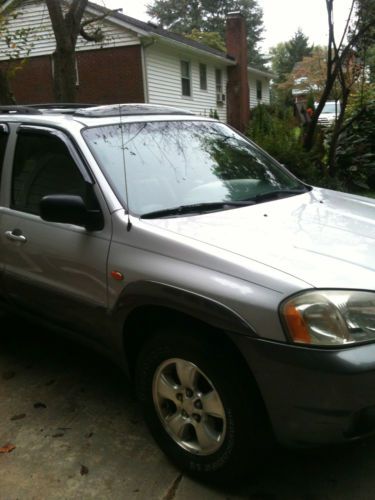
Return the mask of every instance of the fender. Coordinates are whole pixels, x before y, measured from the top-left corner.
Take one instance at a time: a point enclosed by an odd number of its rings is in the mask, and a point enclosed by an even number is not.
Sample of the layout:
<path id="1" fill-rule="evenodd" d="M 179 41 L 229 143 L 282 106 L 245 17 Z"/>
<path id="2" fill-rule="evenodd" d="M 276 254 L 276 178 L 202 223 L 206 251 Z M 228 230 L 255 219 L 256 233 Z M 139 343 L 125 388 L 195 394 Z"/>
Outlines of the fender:
<path id="1" fill-rule="evenodd" d="M 158 306 L 171 309 L 185 314 L 203 322 L 213 327 L 239 334 L 249 336 L 255 336 L 255 332 L 247 322 L 237 313 L 228 307 L 212 299 L 187 290 L 163 283 L 152 281 L 139 281 L 131 283 L 125 287 L 118 300 L 112 312 L 113 316 L 117 318 L 123 324 L 132 311 L 141 306 Z"/>

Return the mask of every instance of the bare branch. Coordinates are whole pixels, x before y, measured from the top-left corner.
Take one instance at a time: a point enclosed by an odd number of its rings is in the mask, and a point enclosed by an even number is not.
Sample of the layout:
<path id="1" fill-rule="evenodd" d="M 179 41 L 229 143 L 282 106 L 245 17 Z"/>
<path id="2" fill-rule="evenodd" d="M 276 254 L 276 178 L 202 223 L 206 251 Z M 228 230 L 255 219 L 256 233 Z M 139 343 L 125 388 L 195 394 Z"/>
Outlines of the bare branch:
<path id="1" fill-rule="evenodd" d="M 104 38 L 103 32 L 102 31 L 99 27 L 94 30 L 94 32 L 90 33 L 86 32 L 83 26 L 81 26 L 79 35 L 80 34 L 86 41 L 91 42 L 97 42 L 95 43 L 101 42 Z"/>
<path id="2" fill-rule="evenodd" d="M 87 6 L 88 2 L 88 0 L 73 0 L 70 7 L 68 14 L 72 16 L 75 22 L 79 22 L 80 23 Z"/>
<path id="3" fill-rule="evenodd" d="M 347 19 L 345 27 L 343 32 L 342 37 L 339 44 L 338 49 L 340 51 L 342 47 L 349 28 L 349 26 L 352 16 L 354 9 L 355 4 L 355 0 L 352 0 L 352 2 L 348 18 Z"/>
<path id="4" fill-rule="evenodd" d="M 107 17 L 112 13 L 114 13 L 119 11 L 122 9 L 116 9 L 110 10 L 108 9 L 106 13 L 87 19 L 81 23 L 81 28 L 85 28 L 86 26 L 95 22 L 100 21 L 106 18 Z"/>
<path id="5" fill-rule="evenodd" d="M 89 25 L 102 20 L 112 13 L 117 12 L 122 9 L 114 9 L 112 10 L 108 9 L 104 14 L 92 17 L 87 19 L 81 23 L 80 31 L 79 34 L 87 41 L 92 42 L 96 42 L 96 43 L 100 42 L 104 39 L 104 35 L 102 31 L 98 26 L 93 33 L 88 33 L 84 28 Z"/>

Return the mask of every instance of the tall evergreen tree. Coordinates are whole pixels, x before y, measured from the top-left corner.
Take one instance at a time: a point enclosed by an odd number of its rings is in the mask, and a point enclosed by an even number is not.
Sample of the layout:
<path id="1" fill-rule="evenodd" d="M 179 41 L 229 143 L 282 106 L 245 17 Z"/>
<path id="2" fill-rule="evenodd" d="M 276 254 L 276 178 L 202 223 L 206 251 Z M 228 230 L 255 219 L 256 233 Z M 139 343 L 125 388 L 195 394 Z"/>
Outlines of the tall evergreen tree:
<path id="1" fill-rule="evenodd" d="M 299 27 L 297 31 L 289 41 L 280 43 L 275 47 L 270 50 L 272 66 L 273 71 L 278 75 L 276 80 L 277 84 L 286 81 L 289 75 L 292 71 L 296 63 L 301 61 L 305 57 L 310 57 L 312 54 L 313 46 L 309 45 L 309 38 L 304 34 Z"/>
<path id="2" fill-rule="evenodd" d="M 371 83 L 375 83 L 375 4 L 374 0 L 356 0 L 356 17 L 349 36 L 356 36 L 357 30 L 363 30 L 363 34 L 361 36 L 357 37 L 354 43 L 354 48 L 357 52 L 359 56 L 363 61 L 368 70 Z"/>
<path id="3" fill-rule="evenodd" d="M 182 34 L 189 34 L 194 30 L 198 30 L 204 32 L 217 32 L 224 40 L 225 32 L 225 20 L 228 13 L 234 11 L 241 11 L 246 20 L 248 33 L 248 53 L 249 63 L 253 66 L 263 67 L 266 61 L 265 57 L 261 52 L 259 45 L 262 40 L 262 36 L 264 28 L 263 23 L 263 13 L 258 4 L 258 0 L 155 0 L 147 6 L 147 13 L 164 28 Z"/>

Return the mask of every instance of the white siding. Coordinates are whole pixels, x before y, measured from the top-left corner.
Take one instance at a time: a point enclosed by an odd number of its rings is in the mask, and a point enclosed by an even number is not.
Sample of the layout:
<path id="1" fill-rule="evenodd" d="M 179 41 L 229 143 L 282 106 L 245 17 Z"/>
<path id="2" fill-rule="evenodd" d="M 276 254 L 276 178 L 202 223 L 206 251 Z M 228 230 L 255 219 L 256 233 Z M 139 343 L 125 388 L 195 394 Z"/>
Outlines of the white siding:
<path id="1" fill-rule="evenodd" d="M 250 108 L 254 108 L 256 106 L 261 103 L 264 104 L 270 104 L 270 83 L 268 78 L 263 76 L 253 75 L 250 70 L 248 74 L 249 82 L 249 102 Z M 260 102 L 257 98 L 256 81 L 258 80 L 262 82 L 262 99 Z"/>
<path id="2" fill-rule="evenodd" d="M 198 56 L 194 53 L 182 50 L 174 50 L 157 42 L 145 49 L 145 66 L 148 100 L 149 104 L 154 104 L 174 106 L 182 108 L 204 116 L 209 116 L 211 110 L 217 110 L 220 120 L 225 122 L 227 118 L 226 103 L 221 104 L 217 104 L 216 95 L 215 69 L 222 69 L 222 85 L 224 94 L 226 93 L 227 75 L 227 69 L 226 65 L 219 62 L 215 63 L 210 59 Z M 182 95 L 181 83 L 181 72 L 180 61 L 182 60 L 189 61 L 191 66 L 191 83 L 192 93 L 191 97 L 186 97 Z M 207 64 L 207 90 L 200 90 L 199 63 Z"/>
<path id="3" fill-rule="evenodd" d="M 55 41 L 49 16 L 48 10 L 45 3 L 28 0 L 17 10 L 18 15 L 15 19 L 11 19 L 10 26 L 13 31 L 24 28 L 32 30 L 28 36 L 31 48 L 30 56 L 51 55 L 55 48 Z M 102 43 L 87 42 L 81 37 L 78 38 L 76 50 L 78 51 L 102 48 L 116 47 L 140 44 L 139 38 L 136 34 L 125 28 L 121 28 L 116 26 L 107 19 L 97 22 L 102 28 L 105 37 Z M 9 50 L 1 39 L 0 44 L 0 60 L 8 59 Z M 90 27 L 86 27 L 87 31 L 90 31 Z M 92 17 L 90 14 L 85 17 Z M 25 55 L 21 53 L 21 58 Z"/>

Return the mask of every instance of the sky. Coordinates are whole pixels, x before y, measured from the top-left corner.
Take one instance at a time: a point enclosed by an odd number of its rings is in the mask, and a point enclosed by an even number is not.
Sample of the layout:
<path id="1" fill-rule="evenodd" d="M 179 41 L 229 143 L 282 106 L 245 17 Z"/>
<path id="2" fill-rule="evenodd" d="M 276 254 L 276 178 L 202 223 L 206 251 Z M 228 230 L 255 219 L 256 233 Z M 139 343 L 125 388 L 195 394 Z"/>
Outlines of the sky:
<path id="1" fill-rule="evenodd" d="M 270 47 L 275 46 L 277 43 L 289 40 L 300 26 L 304 34 L 309 37 L 310 42 L 316 45 L 325 45 L 327 42 L 327 24 L 326 5 L 325 0 L 258 0 L 258 4 L 263 10 L 264 31 L 263 52 L 267 53 Z M 141 20 L 146 21 L 150 20 L 146 13 L 145 5 L 153 0 L 94 0 L 96 3 L 107 6 L 109 8 L 123 8 L 123 13 Z M 336 0 L 335 4 L 334 17 L 337 37 L 343 31 L 352 0 Z"/>

